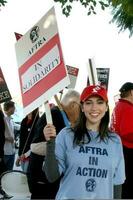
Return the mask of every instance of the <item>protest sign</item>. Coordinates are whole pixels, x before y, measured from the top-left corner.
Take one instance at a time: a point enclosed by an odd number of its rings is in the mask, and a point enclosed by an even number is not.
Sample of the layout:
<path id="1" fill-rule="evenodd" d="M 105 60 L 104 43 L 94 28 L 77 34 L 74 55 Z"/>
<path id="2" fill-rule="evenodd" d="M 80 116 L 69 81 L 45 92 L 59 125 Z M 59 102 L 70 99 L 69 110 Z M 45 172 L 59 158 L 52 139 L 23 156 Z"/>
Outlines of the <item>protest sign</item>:
<path id="1" fill-rule="evenodd" d="M 21 90 L 23 106 L 25 115 L 49 100 L 60 91 L 70 84 L 69 78 L 67 72 L 66 65 L 65 67 L 62 51 L 58 30 L 54 7 L 47 12 L 45 16 L 41 18 L 41 20 L 37 23 L 24 35 L 18 41 L 15 45 L 17 61 L 19 70 L 19 74 Z"/>
<path id="2" fill-rule="evenodd" d="M 104 89 L 108 89 L 109 78 L 109 74 L 110 70 L 109 68 L 96 68 L 97 72 L 97 75 L 99 84 L 103 86 L 104 87 L 106 88 Z"/>
<path id="3" fill-rule="evenodd" d="M 69 77 L 70 81 L 70 83 L 67 87 L 69 90 L 70 88 L 74 89 L 76 84 L 78 74 L 79 70 L 78 68 L 67 65 L 66 65 Z"/>
<path id="4" fill-rule="evenodd" d="M 14 32 L 17 42 L 23 35 L 19 33 L 15 32 Z"/>
<path id="5" fill-rule="evenodd" d="M 1 69 L 0 67 L 0 103 L 2 103 L 8 101 L 12 99 L 8 88 L 5 80 Z"/>

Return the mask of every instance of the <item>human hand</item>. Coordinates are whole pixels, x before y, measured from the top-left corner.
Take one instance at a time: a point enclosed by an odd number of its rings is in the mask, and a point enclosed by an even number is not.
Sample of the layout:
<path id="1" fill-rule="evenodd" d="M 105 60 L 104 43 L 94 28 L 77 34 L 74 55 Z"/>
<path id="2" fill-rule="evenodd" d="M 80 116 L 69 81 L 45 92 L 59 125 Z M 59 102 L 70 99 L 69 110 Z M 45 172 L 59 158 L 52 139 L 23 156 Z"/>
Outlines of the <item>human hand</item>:
<path id="1" fill-rule="evenodd" d="M 51 124 L 47 124 L 44 128 L 43 130 L 44 136 L 47 142 L 48 141 L 52 138 L 55 137 L 56 137 L 56 131 L 55 126 Z"/>
<path id="2" fill-rule="evenodd" d="M 20 157 L 21 162 L 22 161 L 26 158 L 25 155 L 26 154 L 22 154 Z"/>

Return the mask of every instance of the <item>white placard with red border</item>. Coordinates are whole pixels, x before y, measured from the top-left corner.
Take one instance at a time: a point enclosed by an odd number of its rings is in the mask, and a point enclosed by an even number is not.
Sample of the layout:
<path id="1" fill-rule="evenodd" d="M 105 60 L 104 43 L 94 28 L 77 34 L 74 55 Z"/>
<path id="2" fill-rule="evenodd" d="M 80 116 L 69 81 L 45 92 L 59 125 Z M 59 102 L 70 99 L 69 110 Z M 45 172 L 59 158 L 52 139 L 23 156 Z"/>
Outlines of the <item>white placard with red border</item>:
<path id="1" fill-rule="evenodd" d="M 45 102 L 51 99 L 52 95 L 53 96 L 70 84 L 70 83 L 66 67 L 64 63 L 60 41 L 57 25 L 56 17 L 54 8 L 51 8 L 41 20 L 32 27 L 23 37 L 19 39 L 15 45 L 17 61 L 19 70 L 19 74 L 20 82 L 24 112 L 25 115 L 41 105 Z"/>
<path id="2" fill-rule="evenodd" d="M 69 89 L 70 88 L 74 89 L 76 84 L 78 74 L 79 70 L 78 68 L 67 65 L 66 66 L 67 68 L 70 81 L 70 84 L 66 87 Z"/>

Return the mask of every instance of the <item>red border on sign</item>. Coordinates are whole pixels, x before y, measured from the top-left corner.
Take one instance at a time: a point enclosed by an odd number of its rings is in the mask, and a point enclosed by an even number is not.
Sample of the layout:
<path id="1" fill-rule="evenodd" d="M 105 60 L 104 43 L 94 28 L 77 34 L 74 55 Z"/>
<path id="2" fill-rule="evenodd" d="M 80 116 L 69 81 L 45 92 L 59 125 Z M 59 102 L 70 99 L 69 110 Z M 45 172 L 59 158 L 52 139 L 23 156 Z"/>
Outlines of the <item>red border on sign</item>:
<path id="1" fill-rule="evenodd" d="M 46 54 L 56 45 L 57 45 L 59 49 L 60 59 L 61 63 L 54 69 L 45 77 L 36 84 L 29 90 L 23 94 L 22 92 L 23 107 L 24 106 L 25 107 L 27 106 L 39 97 L 45 93 L 45 92 L 64 78 L 66 77 L 66 71 L 63 60 L 62 52 L 60 43 L 59 36 L 57 33 L 51 40 L 50 40 L 41 48 L 27 61 L 19 68 L 20 81 L 21 89 L 21 93 L 22 91 L 22 86 L 21 77 L 29 68 L 31 66 L 39 60 Z"/>

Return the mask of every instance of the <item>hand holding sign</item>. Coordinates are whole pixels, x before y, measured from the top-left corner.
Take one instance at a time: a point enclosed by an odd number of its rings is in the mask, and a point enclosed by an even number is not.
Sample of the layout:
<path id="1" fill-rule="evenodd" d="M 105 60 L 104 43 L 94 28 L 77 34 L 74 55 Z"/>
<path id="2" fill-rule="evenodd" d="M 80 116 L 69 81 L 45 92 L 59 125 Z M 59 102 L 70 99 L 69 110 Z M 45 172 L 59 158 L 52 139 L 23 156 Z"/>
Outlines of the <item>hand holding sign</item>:
<path id="1" fill-rule="evenodd" d="M 46 141 L 48 141 L 52 138 L 56 137 L 56 131 L 55 126 L 51 124 L 47 124 L 44 128 L 43 131 Z"/>
<path id="2" fill-rule="evenodd" d="M 52 119 L 51 112 L 50 108 L 49 103 L 47 100 L 44 104 L 45 108 L 46 116 L 47 124 L 53 124 Z"/>

